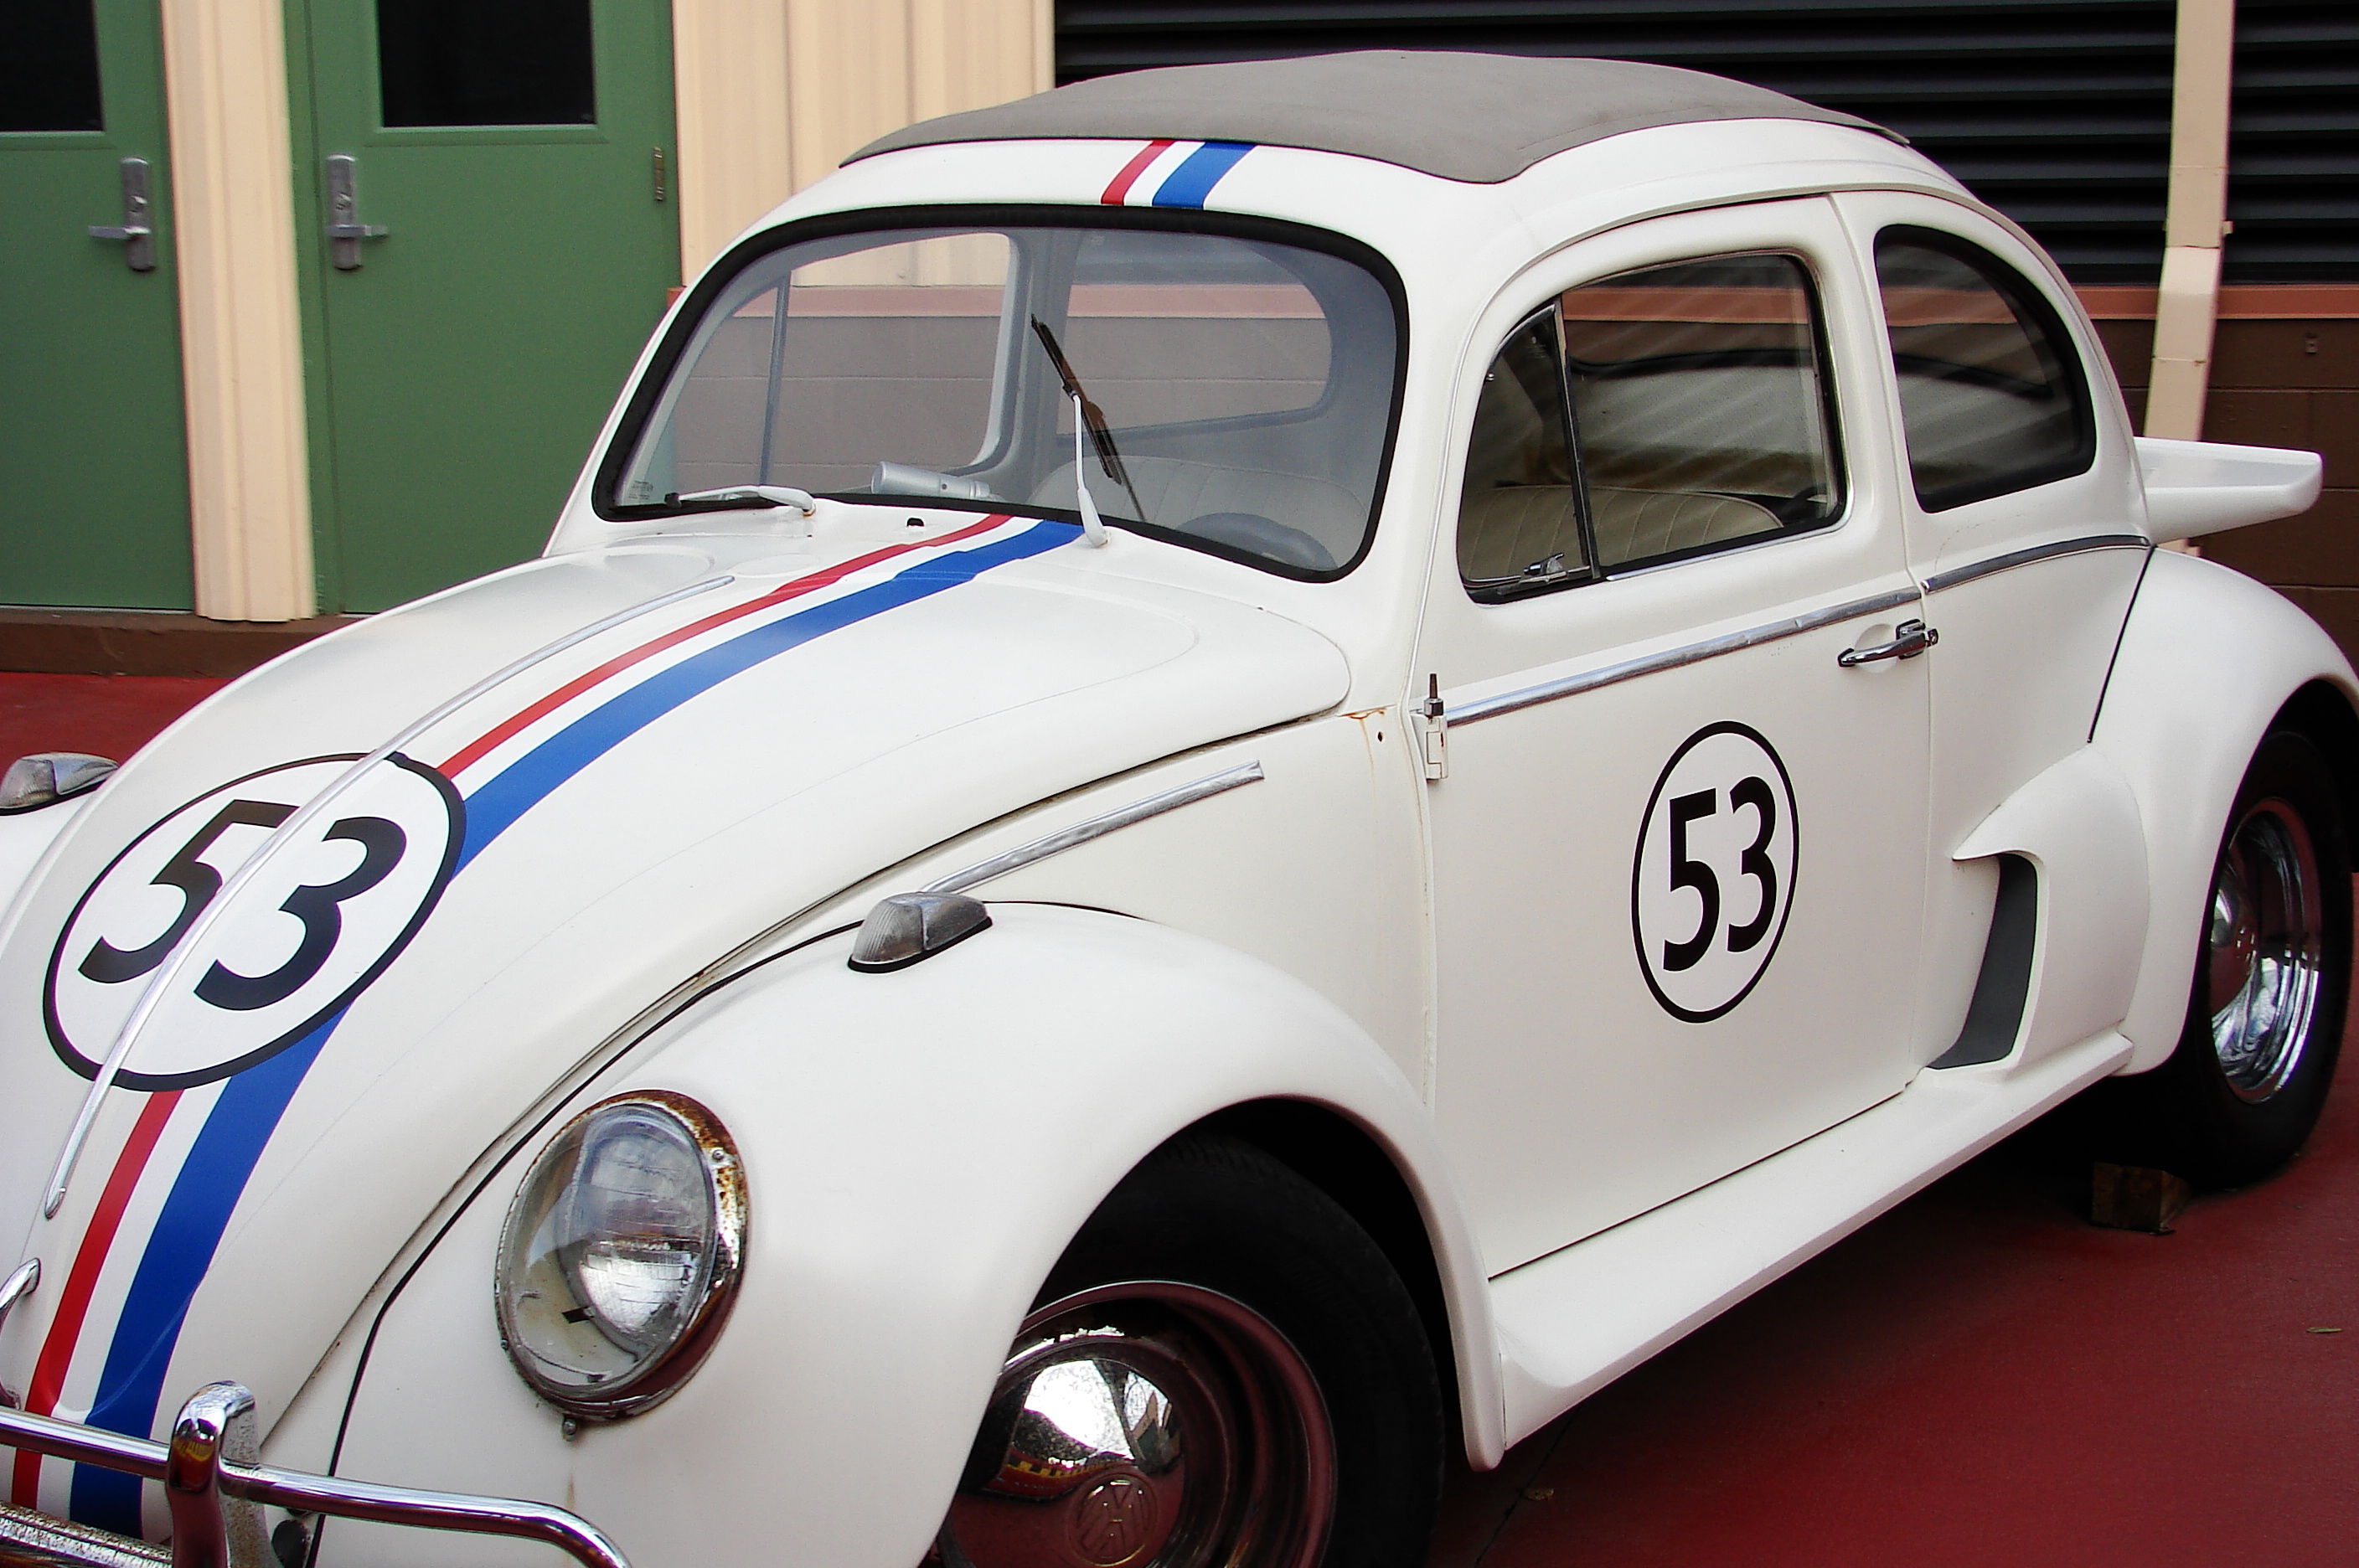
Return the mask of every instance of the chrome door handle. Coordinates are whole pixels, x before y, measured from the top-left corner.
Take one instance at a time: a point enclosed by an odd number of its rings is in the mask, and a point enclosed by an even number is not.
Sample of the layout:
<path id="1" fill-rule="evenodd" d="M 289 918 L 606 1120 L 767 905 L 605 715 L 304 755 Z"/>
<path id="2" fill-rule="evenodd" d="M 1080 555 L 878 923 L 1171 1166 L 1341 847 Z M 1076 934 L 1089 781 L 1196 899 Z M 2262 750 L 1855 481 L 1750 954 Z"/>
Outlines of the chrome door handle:
<path id="1" fill-rule="evenodd" d="M 1893 640 L 1865 648 L 1848 648 L 1838 654 L 1838 664 L 1845 669 L 1880 660 L 1914 658 L 1938 643 L 1940 633 L 1918 619 L 1899 624 Z"/>
<path id="2" fill-rule="evenodd" d="M 361 241 L 384 237 L 390 232 L 386 227 L 358 222 L 355 180 L 355 160 L 352 155 L 338 154 L 327 157 L 326 169 L 330 211 L 326 232 L 331 241 L 332 265 L 339 270 L 356 270 L 362 267 Z"/>
<path id="3" fill-rule="evenodd" d="M 124 242 L 125 267 L 136 272 L 151 272 L 156 267 L 153 230 L 151 225 L 150 166 L 144 158 L 124 158 L 120 165 L 124 219 L 119 225 L 89 225 L 87 231 L 92 238 Z"/>

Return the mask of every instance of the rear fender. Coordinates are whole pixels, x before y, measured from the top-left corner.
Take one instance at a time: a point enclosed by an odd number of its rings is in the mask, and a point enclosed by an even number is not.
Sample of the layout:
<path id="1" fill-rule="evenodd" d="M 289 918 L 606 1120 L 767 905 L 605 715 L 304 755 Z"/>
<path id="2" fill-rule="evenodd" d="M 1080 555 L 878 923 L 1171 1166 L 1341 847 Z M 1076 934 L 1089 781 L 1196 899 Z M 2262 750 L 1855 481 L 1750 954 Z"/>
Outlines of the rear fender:
<path id="1" fill-rule="evenodd" d="M 2031 861 L 2038 879 L 2036 958 L 2015 1051 L 1999 1065 L 2007 1073 L 2043 1059 L 2118 1022 L 2139 974 L 2148 918 L 2147 883 L 2149 856 L 2137 800 L 2115 762 L 2093 746 L 2073 752 L 2013 793 L 1963 841 L 1952 858 L 1964 862 L 2011 852 Z"/>
<path id="2" fill-rule="evenodd" d="M 2231 570 L 2174 551 L 2157 551 L 2128 619 L 2093 735 L 2094 746 L 2114 763 L 2136 796 L 2145 826 L 2149 911 L 2136 985 L 2121 1030 L 2136 1048 L 2125 1072 L 2151 1070 L 2169 1057 L 2181 1034 L 2213 863 L 2237 788 L 2262 737 L 2297 693 L 2317 682 L 2333 691 L 2346 711 L 2359 692 L 2350 663 L 2317 624 L 2274 592 Z"/>
<path id="3" fill-rule="evenodd" d="M 670 1401 L 564 1443 L 487 1340 L 488 1250 L 529 1159 L 518 1158 L 478 1196 L 386 1313 L 350 1417 L 343 1473 L 445 1488 L 489 1474 L 529 1496 L 581 1501 L 642 1568 L 720 1561 L 742 1553 L 745 1519 L 734 1508 L 680 1508 L 671 1484 L 746 1502 L 772 1520 L 779 1561 L 816 1568 L 905 1568 L 926 1553 L 1011 1338 L 1055 1260 L 1107 1192 L 1147 1154 L 1175 1134 L 1229 1106 L 1283 1098 L 1328 1107 L 1367 1133 L 1398 1168 L 1423 1214 L 1450 1321 L 1470 1456 L 1495 1464 L 1503 1447 L 1501 1393 L 1488 1291 L 1421 1105 L 1398 1069 L 1356 1023 L 1295 979 L 1238 952 L 1169 928 L 1092 909 L 1000 903 L 992 927 L 905 970 L 879 975 L 847 970 L 848 933 L 797 950 L 690 1008 L 593 1092 L 666 1088 L 700 1099 L 732 1130 L 746 1166 L 751 1236 L 741 1295 L 709 1361 Z M 419 1445 L 401 1394 L 431 1370 L 462 1393 L 442 1411 L 449 1444 Z"/>

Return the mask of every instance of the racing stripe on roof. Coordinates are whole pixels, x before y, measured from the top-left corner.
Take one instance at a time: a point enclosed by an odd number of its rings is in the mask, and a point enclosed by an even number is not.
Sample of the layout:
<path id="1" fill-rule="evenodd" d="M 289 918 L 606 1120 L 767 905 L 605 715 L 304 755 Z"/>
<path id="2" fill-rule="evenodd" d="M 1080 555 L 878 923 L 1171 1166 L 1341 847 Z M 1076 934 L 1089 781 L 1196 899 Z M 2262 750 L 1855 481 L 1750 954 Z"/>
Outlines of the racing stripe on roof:
<path id="1" fill-rule="evenodd" d="M 1133 186 L 1151 164 L 1174 144 L 1172 140 L 1167 138 L 1150 141 L 1123 167 L 1101 195 L 1100 201 L 1103 204 L 1124 205 Z"/>
<path id="2" fill-rule="evenodd" d="M 89 1425 L 146 1438 L 150 1434 L 181 1326 L 248 1180 L 302 1080 L 344 1015 L 339 1011 L 297 1044 L 215 1085 L 151 1096 L 136 1120 L 69 1269 L 69 1287 L 85 1281 L 84 1311 L 68 1315 L 62 1301 L 38 1353 L 48 1405 L 73 1420 L 87 1388 Z M 728 626 L 814 595 L 827 596 L 714 641 L 617 691 L 499 768 L 467 795 L 466 837 L 455 876 L 487 844 L 559 787 L 655 720 L 734 676 L 824 635 L 961 586 L 994 568 L 1047 552 L 1079 537 L 1079 526 L 994 516 L 942 539 L 894 545 L 803 577 L 639 643 L 490 726 L 451 753 L 445 777 L 502 751 L 503 745 L 633 670 Z M 66 1499 L 74 1519 L 138 1536 L 143 1482 L 134 1476 L 74 1465 Z M 38 1507 L 44 1470 L 38 1455 L 18 1456 L 11 1491 L 20 1505 Z M 919 550 L 919 560 L 879 582 L 844 588 L 846 579 Z M 152 1153 L 175 1121 L 182 1152 L 158 1160 Z M 156 1214 L 146 1228 L 124 1223 L 144 1196 Z M 976 547 L 938 554 L 942 545 L 997 534 Z M 102 1334 L 106 1347 L 90 1388 L 91 1362 Z M 135 1268 L 122 1248 L 140 1246 Z"/>
<path id="3" fill-rule="evenodd" d="M 1216 184 L 1254 147 L 1252 143 L 1214 141 L 1202 143 L 1163 180 L 1152 201 L 1156 207 L 1201 209 Z"/>
<path id="4" fill-rule="evenodd" d="M 1159 139 L 1148 142 L 1123 166 L 1098 198 L 1103 204 L 1190 209 L 1201 209 L 1215 186 L 1256 145 L 1244 142 Z"/>

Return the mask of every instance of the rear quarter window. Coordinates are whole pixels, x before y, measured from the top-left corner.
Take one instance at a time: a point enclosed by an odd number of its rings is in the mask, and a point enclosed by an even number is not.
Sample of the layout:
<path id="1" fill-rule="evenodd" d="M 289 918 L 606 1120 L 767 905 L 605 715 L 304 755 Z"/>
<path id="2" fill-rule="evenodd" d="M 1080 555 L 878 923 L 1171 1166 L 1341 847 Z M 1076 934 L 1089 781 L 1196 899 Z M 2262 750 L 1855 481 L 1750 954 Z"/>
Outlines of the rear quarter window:
<path id="1" fill-rule="evenodd" d="M 2094 426 L 2083 368 L 2060 318 L 2027 279 L 1988 253 L 1961 238 L 1930 229 L 1895 226 L 1880 233 L 1875 248 L 1878 279 L 1899 393 L 1912 480 L 1920 506 L 1933 513 L 2084 473 L 2094 461 Z"/>

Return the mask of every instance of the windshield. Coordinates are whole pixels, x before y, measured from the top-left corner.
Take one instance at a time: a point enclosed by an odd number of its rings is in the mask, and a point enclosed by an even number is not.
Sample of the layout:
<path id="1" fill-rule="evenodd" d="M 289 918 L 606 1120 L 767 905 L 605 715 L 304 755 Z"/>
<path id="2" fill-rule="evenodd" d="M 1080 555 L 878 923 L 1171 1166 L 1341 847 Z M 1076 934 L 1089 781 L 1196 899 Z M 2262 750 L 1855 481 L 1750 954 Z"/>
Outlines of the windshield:
<path id="1" fill-rule="evenodd" d="M 1363 553 L 1386 450 L 1399 335 L 1392 297 L 1365 267 L 1327 251 L 1257 238 L 1155 229 L 1013 225 L 890 230 L 810 240 L 755 256 L 721 289 L 686 339 L 603 497 L 609 517 L 638 517 L 734 504 L 698 494 L 752 485 L 789 486 L 836 498 L 1078 517 L 1083 484 L 1104 522 L 1300 577 L 1339 573 Z"/>

